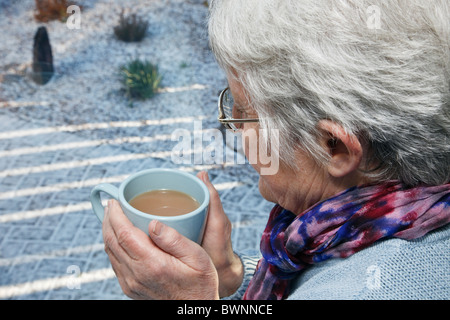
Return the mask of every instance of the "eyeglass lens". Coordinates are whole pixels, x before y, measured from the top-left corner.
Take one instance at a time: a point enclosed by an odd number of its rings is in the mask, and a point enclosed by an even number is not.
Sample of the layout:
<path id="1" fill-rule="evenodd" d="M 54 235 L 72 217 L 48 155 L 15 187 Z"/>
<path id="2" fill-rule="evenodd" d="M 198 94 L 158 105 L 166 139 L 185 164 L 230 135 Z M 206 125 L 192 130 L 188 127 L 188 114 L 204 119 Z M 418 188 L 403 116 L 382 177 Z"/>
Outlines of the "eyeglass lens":
<path id="1" fill-rule="evenodd" d="M 223 110 L 225 115 L 227 119 L 229 119 L 233 118 L 232 113 L 233 112 L 234 100 L 232 94 L 231 94 L 229 89 L 224 92 L 223 101 Z"/>
<path id="2" fill-rule="evenodd" d="M 234 100 L 230 90 L 229 89 L 224 92 L 222 103 L 224 115 L 225 115 L 226 119 L 234 119 L 233 114 Z M 239 130 L 242 124 L 238 123 L 227 123 L 227 125 L 230 129 L 235 130 Z"/>

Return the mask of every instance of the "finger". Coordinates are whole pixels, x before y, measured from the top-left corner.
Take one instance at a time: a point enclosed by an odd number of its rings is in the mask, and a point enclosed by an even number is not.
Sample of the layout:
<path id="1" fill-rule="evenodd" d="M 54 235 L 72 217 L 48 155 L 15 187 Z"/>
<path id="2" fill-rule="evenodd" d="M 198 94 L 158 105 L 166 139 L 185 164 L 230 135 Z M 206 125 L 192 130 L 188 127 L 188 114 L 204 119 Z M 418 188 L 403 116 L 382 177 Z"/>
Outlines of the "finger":
<path id="1" fill-rule="evenodd" d="M 133 272 L 127 264 L 120 263 L 114 255 L 109 255 L 111 265 L 117 277 L 117 279 L 122 290 L 127 296 L 133 299 L 141 299 L 138 293 L 130 287 L 129 283 L 130 279 L 133 281 L 135 277 Z"/>
<path id="2" fill-rule="evenodd" d="M 118 201 L 114 200 L 109 200 L 108 203 L 108 214 L 113 230 L 117 230 L 121 227 L 131 227 L 133 226 L 131 222 L 125 215 Z"/>
<path id="3" fill-rule="evenodd" d="M 223 213 L 223 207 L 218 193 L 216 189 L 209 179 L 209 175 L 206 171 L 202 171 L 197 174 L 197 177 L 203 181 L 208 189 L 210 196 L 210 202 L 209 206 L 210 214 L 213 213 L 211 214 Z"/>
<path id="4" fill-rule="evenodd" d="M 149 226 L 149 233 L 151 238 L 155 245 L 168 254 L 174 257 L 193 269 L 200 271 L 204 269 L 209 263 L 209 258 L 205 251 L 196 243 L 183 236 L 174 229 L 154 219 Z"/>
<path id="5" fill-rule="evenodd" d="M 104 223 L 106 223 L 106 229 L 110 233 L 104 236 L 105 243 L 110 249 L 116 257 L 118 261 L 123 261 L 128 258 L 135 260 L 139 260 L 139 258 L 147 254 L 148 245 L 154 246 L 148 236 L 142 231 L 134 226 L 128 218 L 124 214 L 118 202 L 114 200 L 110 200 L 108 203 L 108 213 Z"/>
<path id="6" fill-rule="evenodd" d="M 109 210 L 110 212 L 110 204 L 108 201 L 108 205 L 105 208 L 105 213 L 102 225 L 102 229 L 103 239 L 105 246 L 105 250 L 106 252 L 109 256 L 117 254 L 114 252 L 118 252 L 118 249 L 122 250 L 118 244 L 117 243 L 115 232 L 113 229 L 111 224 Z"/>
<path id="7" fill-rule="evenodd" d="M 216 236 L 222 234 L 226 235 L 231 232 L 231 223 L 224 211 L 220 197 L 217 191 L 214 186 L 209 179 L 207 172 L 200 172 L 197 176 L 204 182 L 208 189 L 210 194 L 210 202 L 209 207 L 208 218 L 206 227 L 205 234 L 208 234 L 208 229 L 211 229 L 213 234 Z"/>
<path id="8" fill-rule="evenodd" d="M 115 256 L 117 255 L 126 256 L 122 249 L 116 242 L 116 238 L 109 221 L 109 208 L 108 205 L 105 209 L 105 214 L 103 224 L 103 235 L 105 246 L 105 251 L 107 254 L 113 270 L 124 293 L 128 288 L 125 278 L 126 269 L 128 268 L 126 264 L 120 262 L 122 261 Z"/>
<path id="9" fill-rule="evenodd" d="M 105 248 L 105 250 L 108 255 L 111 265 L 112 268 L 123 291 L 126 291 L 128 287 L 127 283 L 125 279 L 126 279 L 125 275 L 129 272 L 127 265 L 125 264 L 120 263 L 120 262 L 109 248 Z"/>
<path id="10" fill-rule="evenodd" d="M 115 228 L 112 223 L 113 207 L 114 203 L 110 200 L 105 210 L 105 214 L 102 226 L 103 238 L 105 246 L 105 250 L 111 260 L 112 256 L 119 264 L 127 255 L 124 251 L 124 249 L 119 245 L 117 237 Z"/>

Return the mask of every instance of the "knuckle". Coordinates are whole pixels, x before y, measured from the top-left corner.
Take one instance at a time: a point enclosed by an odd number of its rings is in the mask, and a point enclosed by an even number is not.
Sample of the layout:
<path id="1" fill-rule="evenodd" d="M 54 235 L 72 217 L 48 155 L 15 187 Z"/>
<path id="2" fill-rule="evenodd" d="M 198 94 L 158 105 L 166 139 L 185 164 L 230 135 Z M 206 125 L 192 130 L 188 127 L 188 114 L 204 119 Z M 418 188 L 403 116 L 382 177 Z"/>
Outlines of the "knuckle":
<path id="1" fill-rule="evenodd" d="M 175 249 L 181 246 L 183 246 L 183 239 L 182 235 L 175 230 L 171 228 L 166 226 L 163 233 L 163 237 L 161 237 L 161 241 L 158 244 L 163 245 L 164 249 L 171 251 L 173 249 Z"/>
<path id="2" fill-rule="evenodd" d="M 182 244 L 181 238 L 179 234 L 173 233 L 168 242 L 168 247 L 171 248 L 177 248 L 181 246 Z"/>
<path id="3" fill-rule="evenodd" d="M 126 296 L 130 297 L 132 293 L 128 285 L 128 284 L 124 285 L 121 285 L 121 288 L 123 292 Z"/>
<path id="4" fill-rule="evenodd" d="M 144 290 L 144 286 L 143 286 L 138 278 L 132 276 L 128 276 L 128 277 L 121 279 L 122 280 L 121 287 L 124 294 L 129 297 L 133 299 L 139 299 L 139 297 L 143 295 Z"/>
<path id="5" fill-rule="evenodd" d="M 103 234 L 103 238 L 105 247 L 105 251 L 111 250 L 109 249 L 114 243 L 114 238 L 112 234 L 108 232 Z"/>
<path id="6" fill-rule="evenodd" d="M 119 229 L 117 235 L 117 240 L 120 246 L 121 244 L 121 246 L 125 245 L 131 241 L 132 241 L 133 237 L 133 235 L 130 229 L 126 227 L 123 227 Z"/>
<path id="7" fill-rule="evenodd" d="M 104 250 L 109 256 L 111 253 L 111 249 L 110 248 L 106 243 L 105 241 Z"/>
<path id="8" fill-rule="evenodd" d="M 128 285 L 128 290 L 130 294 L 135 295 L 139 293 L 140 291 L 140 286 L 138 281 L 137 281 L 133 278 L 129 279 L 128 278 L 127 287 Z"/>

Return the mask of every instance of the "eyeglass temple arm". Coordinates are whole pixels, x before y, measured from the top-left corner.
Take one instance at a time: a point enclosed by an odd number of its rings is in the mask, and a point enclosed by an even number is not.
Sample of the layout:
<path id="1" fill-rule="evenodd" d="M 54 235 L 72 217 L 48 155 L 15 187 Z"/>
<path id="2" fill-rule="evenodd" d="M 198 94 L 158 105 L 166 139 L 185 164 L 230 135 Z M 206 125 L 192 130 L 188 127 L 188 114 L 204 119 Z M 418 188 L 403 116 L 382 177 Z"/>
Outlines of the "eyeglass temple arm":
<path id="1" fill-rule="evenodd" d="M 219 116 L 218 120 L 219 122 L 224 123 L 244 123 L 259 122 L 259 119 L 221 119 Z"/>
<path id="2" fill-rule="evenodd" d="M 221 104 L 223 97 L 223 96 L 227 90 L 229 90 L 228 86 L 227 88 L 222 91 L 219 96 L 219 100 L 218 104 L 219 114 L 218 121 L 221 123 L 250 123 L 259 122 L 259 119 L 226 119 L 226 117 L 222 109 Z"/>

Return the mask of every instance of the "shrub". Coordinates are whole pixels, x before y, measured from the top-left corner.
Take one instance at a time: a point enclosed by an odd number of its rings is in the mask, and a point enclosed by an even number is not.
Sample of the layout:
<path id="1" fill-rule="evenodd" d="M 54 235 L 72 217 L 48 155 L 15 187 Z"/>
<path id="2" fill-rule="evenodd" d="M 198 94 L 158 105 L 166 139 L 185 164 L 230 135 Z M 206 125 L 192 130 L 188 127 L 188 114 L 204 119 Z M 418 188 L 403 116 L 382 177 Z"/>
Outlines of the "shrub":
<path id="1" fill-rule="evenodd" d="M 148 25 L 148 21 L 146 21 L 142 18 L 138 17 L 135 13 L 125 17 L 122 10 L 120 15 L 119 24 L 114 28 L 114 32 L 117 38 L 125 42 L 140 42 L 145 36 L 147 31 Z"/>
<path id="2" fill-rule="evenodd" d="M 70 14 L 67 13 L 67 9 L 70 5 L 74 5 L 75 3 L 70 1 L 64 0 L 35 0 L 36 9 L 35 13 L 34 18 L 40 22 L 48 22 L 52 20 L 59 20 L 65 22 Z"/>
<path id="3" fill-rule="evenodd" d="M 162 78 L 158 71 L 158 67 L 147 61 L 143 61 L 136 59 L 121 67 L 120 71 L 122 84 L 124 84 L 126 96 L 130 99 L 135 99 L 144 100 L 153 97 L 159 87 Z"/>

